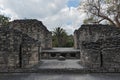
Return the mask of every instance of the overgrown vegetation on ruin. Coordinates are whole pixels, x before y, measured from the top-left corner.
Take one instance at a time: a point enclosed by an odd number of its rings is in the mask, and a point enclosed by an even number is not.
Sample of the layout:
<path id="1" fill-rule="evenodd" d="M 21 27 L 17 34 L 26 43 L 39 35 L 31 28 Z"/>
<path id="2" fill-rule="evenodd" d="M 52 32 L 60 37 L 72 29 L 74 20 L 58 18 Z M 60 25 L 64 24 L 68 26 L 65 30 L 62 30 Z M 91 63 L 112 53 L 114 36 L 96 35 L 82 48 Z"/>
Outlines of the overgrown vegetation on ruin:
<path id="1" fill-rule="evenodd" d="M 73 43 L 74 45 L 73 40 L 73 36 L 72 35 L 68 35 L 66 31 L 62 28 L 60 27 L 56 27 L 58 28 L 55 28 L 53 32 L 52 38 L 53 42 L 52 40 L 53 44 L 53 47 L 73 47 Z"/>

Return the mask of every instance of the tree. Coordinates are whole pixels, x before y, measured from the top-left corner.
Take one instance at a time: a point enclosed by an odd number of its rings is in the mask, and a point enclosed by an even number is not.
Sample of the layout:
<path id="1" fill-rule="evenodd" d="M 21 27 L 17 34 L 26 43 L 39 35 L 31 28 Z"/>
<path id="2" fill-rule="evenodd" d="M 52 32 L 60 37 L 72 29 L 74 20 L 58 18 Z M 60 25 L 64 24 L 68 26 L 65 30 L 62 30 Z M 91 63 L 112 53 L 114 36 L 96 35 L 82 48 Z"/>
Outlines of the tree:
<path id="1" fill-rule="evenodd" d="M 53 41 L 52 40 L 53 44 L 53 47 L 73 47 L 74 43 L 73 39 L 73 35 L 68 35 L 64 29 L 60 27 L 58 27 L 54 29 L 52 37 Z"/>
<path id="2" fill-rule="evenodd" d="M 7 25 L 8 25 L 10 18 L 3 15 L 0 15 L 0 25 L 6 26 Z"/>
<path id="3" fill-rule="evenodd" d="M 89 18 L 84 21 L 88 22 L 91 20 L 88 20 L 92 18 L 90 17 L 93 17 L 92 22 L 93 23 L 97 23 L 98 25 L 101 21 L 105 20 L 109 22 L 111 24 L 117 26 L 115 27 L 120 27 L 120 0 L 83 0 L 83 2 L 81 2 L 79 9 L 87 13 L 88 17 Z"/>
<path id="4" fill-rule="evenodd" d="M 73 35 L 68 35 L 67 42 L 65 46 L 66 47 L 73 47 L 74 46 L 74 42 Z"/>
<path id="5" fill-rule="evenodd" d="M 62 28 L 58 27 L 54 29 L 53 34 L 53 46 L 60 47 L 64 47 L 64 43 L 65 44 L 67 39 L 65 38 L 67 38 L 67 34 L 65 30 Z"/>
<path id="6" fill-rule="evenodd" d="M 89 24 L 90 23 L 95 22 L 94 17 L 91 17 L 84 19 L 83 23 L 85 24 Z"/>

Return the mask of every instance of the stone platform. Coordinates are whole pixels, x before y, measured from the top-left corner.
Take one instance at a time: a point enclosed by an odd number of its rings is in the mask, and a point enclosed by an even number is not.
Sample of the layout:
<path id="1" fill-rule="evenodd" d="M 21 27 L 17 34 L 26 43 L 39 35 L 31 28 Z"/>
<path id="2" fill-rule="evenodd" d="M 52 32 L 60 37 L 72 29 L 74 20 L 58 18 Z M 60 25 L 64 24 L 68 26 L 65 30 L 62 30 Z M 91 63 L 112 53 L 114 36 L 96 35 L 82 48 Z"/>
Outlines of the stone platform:
<path id="1" fill-rule="evenodd" d="M 80 59 L 80 50 L 79 49 L 69 48 L 60 47 L 58 48 L 54 48 L 46 50 L 42 50 L 41 58 L 44 59 L 56 59 L 60 57 L 58 56 L 62 56 L 66 58 L 67 59 Z"/>
<path id="2" fill-rule="evenodd" d="M 42 60 L 42 63 L 39 67 L 39 69 L 79 69 L 83 68 L 79 63 L 80 60 L 79 59 L 73 60 L 66 60 L 62 61 L 54 59 L 55 60 Z"/>
<path id="3" fill-rule="evenodd" d="M 72 48 L 66 48 L 60 47 L 58 48 L 54 47 L 54 48 L 46 50 L 42 50 L 42 52 L 80 52 L 80 50 L 79 49 L 75 49 L 71 47 Z"/>
<path id="4" fill-rule="evenodd" d="M 120 80 L 120 73 L 99 73 L 85 74 L 68 74 L 70 73 L 66 74 L 50 74 L 44 73 L 46 74 L 40 73 L 10 73 L 12 74 L 7 73 L 3 73 L 1 74 L 0 75 L 0 80 Z"/>
<path id="5" fill-rule="evenodd" d="M 109 69 L 101 68 L 94 68 L 94 69 L 81 66 L 79 62 L 81 61 L 79 59 L 73 60 L 73 59 L 71 60 L 69 59 L 64 61 L 54 60 L 43 60 L 33 67 L 29 68 L 12 69 L 6 69 L 0 70 L 0 73 L 43 73 L 47 74 L 45 73 L 53 74 L 51 73 L 60 74 L 58 73 L 62 74 L 66 74 L 64 73 L 68 74 L 84 73 L 86 74 L 87 73 L 120 73 L 120 70 L 117 70 L 113 68 Z"/>
<path id="6" fill-rule="evenodd" d="M 80 60 L 78 59 L 73 60 L 67 59 L 69 60 L 62 61 L 54 59 L 55 60 L 42 60 L 42 63 L 41 64 L 37 66 L 37 70 L 38 72 L 49 73 L 77 73 L 84 72 L 84 67 L 82 67 L 79 63 Z"/>
<path id="7" fill-rule="evenodd" d="M 117 69 L 117 70 L 113 68 L 107 69 L 103 67 L 104 68 L 91 68 L 85 67 L 80 64 L 80 59 L 73 59 L 75 60 L 71 59 L 68 59 L 64 61 L 56 60 L 57 59 L 49 60 L 45 60 L 43 59 L 41 63 L 40 61 L 40 64 L 35 67 L 37 68 L 33 68 L 33 72 L 34 71 L 37 73 L 120 73 L 120 70 Z"/>

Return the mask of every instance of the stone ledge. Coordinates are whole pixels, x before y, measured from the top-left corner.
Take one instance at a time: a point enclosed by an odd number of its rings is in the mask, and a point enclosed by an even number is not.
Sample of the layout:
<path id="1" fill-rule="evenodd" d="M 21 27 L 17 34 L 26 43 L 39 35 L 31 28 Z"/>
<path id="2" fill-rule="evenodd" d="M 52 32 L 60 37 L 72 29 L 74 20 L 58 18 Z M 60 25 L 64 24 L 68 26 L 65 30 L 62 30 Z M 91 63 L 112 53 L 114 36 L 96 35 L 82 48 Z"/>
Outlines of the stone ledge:
<path id="1" fill-rule="evenodd" d="M 99 69 L 98 68 L 94 69 L 87 69 L 89 68 L 77 69 L 70 68 L 68 69 L 22 69 L 10 70 L 6 70 L 0 71 L 0 73 L 120 73 L 120 69 L 116 69 L 112 68 L 108 70 L 106 69 L 101 69 L 103 68 Z"/>

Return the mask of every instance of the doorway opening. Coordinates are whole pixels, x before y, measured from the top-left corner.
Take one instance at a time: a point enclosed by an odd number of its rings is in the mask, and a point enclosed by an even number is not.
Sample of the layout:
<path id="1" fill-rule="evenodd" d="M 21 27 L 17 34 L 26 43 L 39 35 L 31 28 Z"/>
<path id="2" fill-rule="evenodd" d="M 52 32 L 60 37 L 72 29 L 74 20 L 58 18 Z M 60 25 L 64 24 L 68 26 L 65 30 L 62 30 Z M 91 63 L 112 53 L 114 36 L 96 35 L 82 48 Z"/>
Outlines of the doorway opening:
<path id="1" fill-rule="evenodd" d="M 19 67 L 22 68 L 22 45 L 20 43 L 19 54 Z"/>

